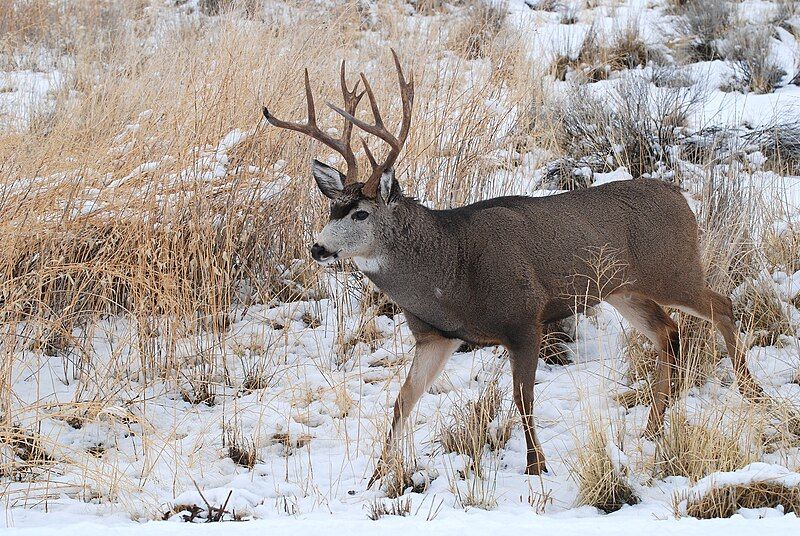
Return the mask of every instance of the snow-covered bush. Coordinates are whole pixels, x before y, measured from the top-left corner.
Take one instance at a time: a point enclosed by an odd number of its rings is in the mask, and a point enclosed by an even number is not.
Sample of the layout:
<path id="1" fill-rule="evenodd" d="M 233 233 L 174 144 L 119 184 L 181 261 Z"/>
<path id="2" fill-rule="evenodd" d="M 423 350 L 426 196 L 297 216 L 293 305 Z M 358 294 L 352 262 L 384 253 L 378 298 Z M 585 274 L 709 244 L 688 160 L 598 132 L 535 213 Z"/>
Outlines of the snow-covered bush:
<path id="1" fill-rule="evenodd" d="M 675 22 L 674 31 L 677 41 L 676 46 L 678 51 L 686 56 L 688 62 L 699 61 L 708 61 L 722 58 L 719 48 L 720 42 L 735 25 L 736 14 L 732 3 L 727 0 L 688 0 L 675 7 L 678 16 Z"/>
<path id="2" fill-rule="evenodd" d="M 772 27 L 758 26 L 756 27 L 740 27 L 731 32 L 721 46 L 721 53 L 731 66 L 734 72 L 733 79 L 730 83 L 730 89 L 760 93 L 767 93 L 772 91 L 787 73 L 772 58 Z"/>
<path id="3" fill-rule="evenodd" d="M 574 477 L 578 483 L 579 488 L 577 500 L 577 504 L 592 506 L 607 513 L 617 511 L 625 505 L 636 505 L 640 500 L 628 479 L 628 469 L 624 462 L 624 456 L 620 450 L 610 443 L 606 432 L 602 429 L 603 423 L 591 423 L 585 444 L 576 450 L 577 459 L 574 464 Z"/>
<path id="4" fill-rule="evenodd" d="M 554 137 L 560 153 L 575 162 L 575 168 L 587 167 L 593 171 L 611 171 L 623 165 L 635 177 L 653 173 L 661 167 L 673 165 L 670 147 L 677 143 L 677 133 L 686 123 L 687 117 L 699 101 L 700 93 L 694 88 L 663 88 L 655 92 L 643 76 L 633 75 L 615 82 L 609 99 L 604 99 L 587 87 L 579 86 L 560 98 L 554 98 L 544 104 L 541 113 L 554 130 Z"/>
<path id="5" fill-rule="evenodd" d="M 676 516 L 687 515 L 703 519 L 720 518 L 729 518 L 743 509 L 781 508 L 782 513 L 800 513 L 800 474 L 793 472 L 782 466 L 762 463 L 752 463 L 738 470 L 723 471 L 710 474 L 689 490 L 680 494 L 674 502 Z"/>

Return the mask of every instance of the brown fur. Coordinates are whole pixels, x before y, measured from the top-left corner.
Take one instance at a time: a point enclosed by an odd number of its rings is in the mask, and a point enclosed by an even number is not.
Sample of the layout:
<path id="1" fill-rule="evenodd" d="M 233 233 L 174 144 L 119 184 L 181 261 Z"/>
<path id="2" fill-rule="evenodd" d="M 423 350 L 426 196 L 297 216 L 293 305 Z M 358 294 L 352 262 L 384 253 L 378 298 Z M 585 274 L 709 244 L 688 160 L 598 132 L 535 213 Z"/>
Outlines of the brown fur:
<path id="1" fill-rule="evenodd" d="M 515 403 L 522 416 L 528 450 L 526 472 L 536 475 L 547 469 L 531 416 L 535 375 L 543 324 L 575 313 L 584 307 L 608 300 L 631 324 L 650 338 L 660 352 L 653 402 L 646 432 L 649 436 L 659 433 L 670 392 L 671 369 L 675 366 L 677 327 L 662 308 L 669 305 L 713 321 L 724 337 L 743 393 L 752 397 L 762 395 L 747 368 L 738 340 L 730 300 L 707 287 L 699 253 L 696 219 L 680 191 L 660 181 L 636 179 L 541 198 L 515 197 L 496 198 L 453 210 L 433 211 L 403 196 L 392 202 L 375 201 L 372 217 L 378 218 L 380 236 L 370 257 L 382 260 L 373 271 L 365 270 L 366 275 L 404 310 L 415 338 L 420 341 L 412 367 L 431 371 L 431 375 L 423 379 L 411 373 L 398 396 L 388 446 L 422 393 L 434 381 L 449 354 L 427 352 L 431 344 L 453 351 L 459 346 L 445 344 L 448 339 L 506 346 L 510 354 Z M 435 359 L 437 364 L 418 365 L 418 360 Z"/>
<path id="2" fill-rule="evenodd" d="M 387 449 L 424 391 L 430 386 L 461 342 L 505 345 L 510 355 L 514 400 L 522 416 L 527 446 L 526 473 L 537 474 L 547 470 L 532 416 L 535 377 L 544 324 L 565 318 L 600 301 L 609 301 L 632 324 L 652 340 L 659 352 L 653 403 L 647 425 L 648 435 L 659 432 L 670 390 L 670 374 L 676 360 L 676 326 L 661 307 L 672 306 L 713 321 L 723 335 L 743 394 L 760 398 L 761 391 L 750 375 L 737 336 L 730 300 L 708 288 L 699 254 L 697 226 L 693 213 L 678 189 L 660 181 L 636 179 L 540 198 L 517 196 L 497 198 L 450 210 L 431 210 L 402 194 L 392 167 L 409 132 L 413 102 L 413 77 L 406 83 L 397 55 L 393 52 L 403 111 L 400 132 L 396 137 L 385 127 L 367 79 L 361 75 L 374 117 L 374 125 L 354 118 L 361 94 L 347 88 L 344 62 L 339 73 L 345 109 L 331 106 L 346 119 L 341 138 L 333 139 L 318 127 L 307 70 L 305 80 L 308 109 L 306 124 L 278 120 L 264 108 L 264 115 L 272 125 L 310 135 L 342 154 L 348 167 L 346 175 L 316 160 L 311 167 L 320 190 L 332 200 L 331 219 L 312 248 L 312 256 L 321 264 L 351 257 L 367 276 L 402 308 L 417 342 L 413 364 L 396 402 Z M 356 160 L 349 143 L 353 124 L 383 140 L 391 147 L 386 159 L 379 165 L 364 142 L 364 149 L 373 169 L 366 183 L 359 183 Z M 380 465 L 372 480 L 381 475 Z"/>

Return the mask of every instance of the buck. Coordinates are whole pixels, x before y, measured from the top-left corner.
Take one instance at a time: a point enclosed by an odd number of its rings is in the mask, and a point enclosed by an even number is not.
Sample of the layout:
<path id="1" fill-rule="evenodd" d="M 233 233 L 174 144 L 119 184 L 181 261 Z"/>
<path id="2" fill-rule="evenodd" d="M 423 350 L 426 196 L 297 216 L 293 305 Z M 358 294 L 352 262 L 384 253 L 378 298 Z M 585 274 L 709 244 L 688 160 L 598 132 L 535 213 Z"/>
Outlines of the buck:
<path id="1" fill-rule="evenodd" d="M 712 322 L 724 338 L 741 393 L 751 399 L 761 399 L 762 391 L 749 372 L 734 320 L 731 300 L 708 287 L 699 253 L 697 223 L 680 190 L 659 180 L 633 179 L 545 197 L 506 196 L 447 210 L 434 210 L 403 194 L 393 168 L 410 131 L 414 93 L 413 74 L 407 82 L 397 56 L 393 50 L 402 106 L 402 120 L 397 136 L 386 127 L 370 84 L 362 72 L 352 91 L 347 88 L 344 61 L 340 73 L 344 107 L 327 104 L 345 119 L 339 139 L 319 129 L 307 68 L 304 73 L 308 121 L 300 123 L 281 121 L 264 108 L 264 117 L 274 126 L 303 133 L 341 154 L 347 167 L 345 173 L 314 159 L 311 171 L 321 193 L 330 198 L 330 218 L 311 248 L 312 258 L 322 266 L 349 259 L 402 309 L 416 343 L 412 363 L 395 403 L 392 423 L 381 459 L 385 459 L 411 411 L 462 342 L 505 346 L 510 358 L 514 401 L 521 415 L 527 447 L 526 474 L 547 472 L 544 455 L 537 439 L 532 411 L 537 363 L 544 325 L 575 314 L 577 308 L 607 301 L 635 328 L 651 340 L 658 352 L 652 400 L 644 435 L 652 437 L 659 434 L 671 388 L 671 373 L 679 353 L 678 329 L 663 307 L 673 307 Z M 350 141 L 354 126 L 388 144 L 389 150 L 382 162 L 378 162 L 363 137 L 363 148 L 372 170 L 363 182 Z M 358 103 L 366 92 L 374 123 L 356 118 Z M 381 476 L 381 462 L 369 484 Z"/>

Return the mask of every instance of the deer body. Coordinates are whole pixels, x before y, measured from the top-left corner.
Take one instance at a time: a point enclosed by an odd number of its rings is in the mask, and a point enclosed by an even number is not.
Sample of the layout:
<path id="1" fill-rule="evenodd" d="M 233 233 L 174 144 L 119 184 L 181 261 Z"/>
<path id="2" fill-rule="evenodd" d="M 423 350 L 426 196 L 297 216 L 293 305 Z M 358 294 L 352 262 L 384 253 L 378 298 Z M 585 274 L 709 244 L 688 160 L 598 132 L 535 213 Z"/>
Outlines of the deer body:
<path id="1" fill-rule="evenodd" d="M 331 199 L 331 217 L 310 252 L 320 265 L 349 258 L 403 309 L 416 343 L 413 361 L 395 404 L 392 424 L 382 459 L 390 451 L 410 412 L 462 342 L 503 345 L 509 352 L 514 400 L 521 415 L 527 446 L 526 473 L 539 474 L 547 469 L 536 435 L 532 413 L 536 369 L 544 324 L 570 316 L 583 307 L 606 301 L 655 344 L 659 358 L 653 384 L 653 400 L 645 434 L 659 434 L 670 391 L 671 373 L 679 354 L 677 326 L 662 307 L 672 306 L 713 322 L 724 338 L 742 394 L 760 400 L 763 392 L 750 375 L 735 327 L 731 301 L 708 287 L 699 253 L 697 225 L 693 214 L 679 189 L 656 180 L 633 179 L 546 197 L 513 196 L 496 198 L 449 210 L 431 210 L 403 194 L 392 168 L 409 131 L 413 98 L 413 79 L 406 83 L 398 58 L 394 55 L 403 108 L 402 126 L 398 138 L 386 129 L 367 79 L 361 75 L 376 123 L 369 124 L 354 117 L 362 94 L 347 89 L 343 61 L 340 80 L 346 109 L 330 106 L 345 118 L 341 139 L 334 139 L 318 128 L 308 73 L 305 78 L 308 112 L 307 123 L 290 123 L 277 119 L 264 108 L 264 115 L 272 125 L 305 133 L 341 153 L 348 167 L 346 174 L 315 160 L 311 171 L 322 193 Z M 385 141 L 391 148 L 385 160 L 378 164 L 364 139 L 364 151 L 374 170 L 366 182 L 358 182 L 357 160 L 349 145 L 353 125 Z M 381 476 L 380 464 L 370 482 Z"/>
<path id="2" fill-rule="evenodd" d="M 382 249 L 369 258 L 355 260 L 365 275 L 401 307 L 446 336 L 480 344 L 507 344 L 519 332 L 529 329 L 533 322 L 548 323 L 575 314 L 577 296 L 579 306 L 596 304 L 602 296 L 600 286 L 631 292 L 654 294 L 668 301 L 675 293 L 674 281 L 703 274 L 689 269 L 698 263 L 697 234 L 694 216 L 681 194 L 668 185 L 655 181 L 632 180 L 546 197 L 501 197 L 450 210 L 431 210 L 406 197 L 389 206 L 392 221 L 381 241 Z M 596 274 L 597 251 L 605 251 L 619 263 L 613 274 Z"/>

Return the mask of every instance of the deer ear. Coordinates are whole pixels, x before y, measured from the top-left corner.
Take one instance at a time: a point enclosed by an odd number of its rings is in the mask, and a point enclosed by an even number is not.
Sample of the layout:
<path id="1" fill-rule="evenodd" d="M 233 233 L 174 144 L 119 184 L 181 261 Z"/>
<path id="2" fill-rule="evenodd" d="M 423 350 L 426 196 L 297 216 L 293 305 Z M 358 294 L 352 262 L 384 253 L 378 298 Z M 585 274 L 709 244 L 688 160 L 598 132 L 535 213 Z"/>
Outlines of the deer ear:
<path id="1" fill-rule="evenodd" d="M 379 195 L 383 203 L 387 205 L 398 200 L 401 194 L 400 186 L 395 177 L 394 168 L 390 168 L 383 172 L 380 180 L 379 191 Z"/>
<path id="2" fill-rule="evenodd" d="M 340 172 L 336 169 L 321 162 L 315 159 L 312 163 L 312 174 L 321 192 L 328 198 L 333 199 L 339 196 L 344 188 L 345 175 Z"/>

